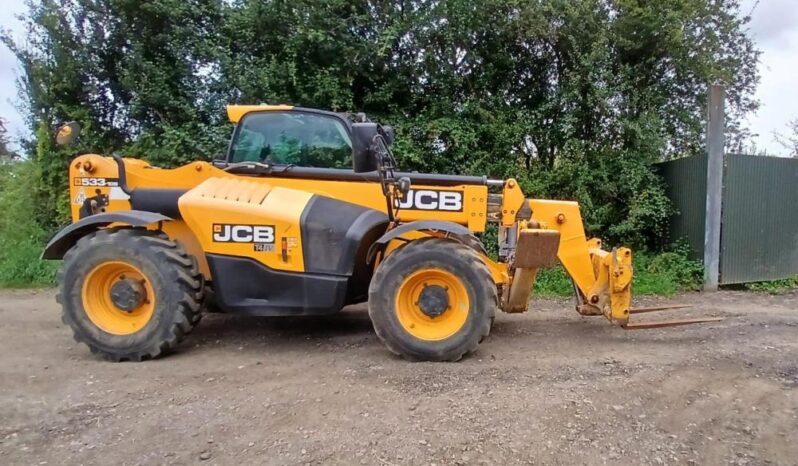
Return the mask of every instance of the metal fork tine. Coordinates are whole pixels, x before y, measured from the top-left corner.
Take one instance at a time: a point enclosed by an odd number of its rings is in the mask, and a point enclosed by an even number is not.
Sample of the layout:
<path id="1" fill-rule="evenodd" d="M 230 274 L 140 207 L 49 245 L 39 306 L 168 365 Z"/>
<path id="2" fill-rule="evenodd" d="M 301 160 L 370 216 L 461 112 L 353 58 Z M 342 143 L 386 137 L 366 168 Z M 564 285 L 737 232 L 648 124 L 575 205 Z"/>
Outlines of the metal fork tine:
<path id="1" fill-rule="evenodd" d="M 687 319 L 681 320 L 660 321 L 628 323 L 622 326 L 625 330 L 633 330 L 648 329 L 668 327 L 687 325 L 694 324 L 720 321 L 725 320 L 721 317 L 710 317 L 708 318 Z"/>
<path id="2" fill-rule="evenodd" d="M 674 310 L 688 308 L 692 307 L 692 305 L 669 305 L 667 306 L 663 306 L 640 308 L 634 308 L 629 310 L 629 314 L 636 314 L 652 312 L 667 310 Z"/>

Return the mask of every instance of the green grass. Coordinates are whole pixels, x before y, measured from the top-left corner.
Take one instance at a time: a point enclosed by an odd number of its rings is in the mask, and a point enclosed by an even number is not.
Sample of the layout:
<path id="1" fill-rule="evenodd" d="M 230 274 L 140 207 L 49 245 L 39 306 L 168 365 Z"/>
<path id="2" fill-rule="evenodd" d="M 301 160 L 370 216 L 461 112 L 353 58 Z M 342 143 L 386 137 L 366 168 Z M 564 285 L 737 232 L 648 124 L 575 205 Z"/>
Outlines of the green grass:
<path id="1" fill-rule="evenodd" d="M 45 241 L 46 234 L 36 221 L 34 206 L 36 179 L 36 169 L 29 161 L 0 165 L 0 287 L 31 287 L 52 285 L 58 264 L 52 261 L 44 261 L 39 258 Z"/>
<path id="2" fill-rule="evenodd" d="M 743 285 L 744 288 L 751 291 L 768 293 L 771 294 L 781 294 L 796 290 L 798 289 L 798 276 L 790 278 L 763 282 L 751 283 Z"/>
<path id="3" fill-rule="evenodd" d="M 559 265 L 550 268 L 539 270 L 534 287 L 534 295 L 547 297 L 554 296 L 568 296 L 573 294 L 573 288 L 570 279 L 561 265 Z"/>
<path id="4" fill-rule="evenodd" d="M 634 277 L 633 282 L 633 292 L 637 295 L 662 295 L 669 296 L 681 291 L 700 290 L 703 271 L 701 263 L 688 259 L 684 248 L 678 247 L 673 251 L 656 254 L 641 252 L 636 253 L 633 258 Z M 570 279 L 561 265 L 552 268 L 541 270 L 538 275 L 534 290 L 536 295 L 545 297 L 556 296 L 569 296 L 573 294 L 573 289 Z"/>

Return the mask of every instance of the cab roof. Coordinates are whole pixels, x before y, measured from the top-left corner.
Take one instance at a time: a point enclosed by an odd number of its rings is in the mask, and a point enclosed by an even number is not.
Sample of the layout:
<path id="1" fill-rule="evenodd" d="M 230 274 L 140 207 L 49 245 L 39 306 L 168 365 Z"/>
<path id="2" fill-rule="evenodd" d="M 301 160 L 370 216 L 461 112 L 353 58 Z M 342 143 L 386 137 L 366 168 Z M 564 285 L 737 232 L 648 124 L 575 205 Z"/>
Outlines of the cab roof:
<path id="1" fill-rule="evenodd" d="M 227 105 L 227 111 L 228 117 L 230 122 L 236 124 L 240 121 L 243 116 L 251 112 L 268 111 L 282 111 L 293 110 L 295 107 L 291 105 L 276 105 L 260 104 L 258 105 Z"/>

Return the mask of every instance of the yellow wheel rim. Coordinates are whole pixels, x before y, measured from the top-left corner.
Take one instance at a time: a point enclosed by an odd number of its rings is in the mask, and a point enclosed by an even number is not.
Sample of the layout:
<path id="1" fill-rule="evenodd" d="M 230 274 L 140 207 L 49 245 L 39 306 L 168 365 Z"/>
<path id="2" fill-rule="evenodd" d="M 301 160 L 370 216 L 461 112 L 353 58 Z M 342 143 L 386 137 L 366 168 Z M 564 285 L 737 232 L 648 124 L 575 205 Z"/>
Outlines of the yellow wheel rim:
<path id="1" fill-rule="evenodd" d="M 85 311 L 90 320 L 98 327 L 108 333 L 116 335 L 127 335 L 135 333 L 145 327 L 152 317 L 155 306 L 155 296 L 151 283 L 138 268 L 128 263 L 116 261 L 109 261 L 101 264 L 92 269 L 84 280 L 82 290 L 82 300 Z M 135 283 L 143 295 L 135 307 L 130 310 L 123 310 L 115 304 L 112 298 L 112 289 L 114 285 L 123 280 L 129 280 Z"/>
<path id="2" fill-rule="evenodd" d="M 418 339 L 429 341 L 437 341 L 446 339 L 457 333 L 464 325 L 468 317 L 470 306 L 470 302 L 467 290 L 462 281 L 455 275 L 448 271 L 440 269 L 423 269 L 415 272 L 408 276 L 399 286 L 395 301 L 397 317 L 400 323 L 407 332 Z M 426 314 L 419 305 L 419 300 L 423 291 L 429 286 L 437 286 L 444 290 L 448 299 L 448 307 L 439 315 L 432 317 Z"/>

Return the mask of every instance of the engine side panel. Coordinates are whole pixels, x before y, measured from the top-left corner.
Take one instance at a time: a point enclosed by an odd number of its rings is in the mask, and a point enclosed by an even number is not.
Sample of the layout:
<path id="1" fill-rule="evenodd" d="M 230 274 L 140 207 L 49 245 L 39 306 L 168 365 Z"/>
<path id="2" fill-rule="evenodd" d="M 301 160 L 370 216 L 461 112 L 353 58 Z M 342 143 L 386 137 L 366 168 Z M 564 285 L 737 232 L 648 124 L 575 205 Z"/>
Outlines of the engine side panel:
<path id="1" fill-rule="evenodd" d="M 252 258 L 263 265 L 275 270 L 301 272 L 305 271 L 300 223 L 302 213 L 312 197 L 311 193 L 272 186 L 267 184 L 232 178 L 210 178 L 182 196 L 178 202 L 182 216 L 199 241 L 206 255 L 212 254 Z"/>

